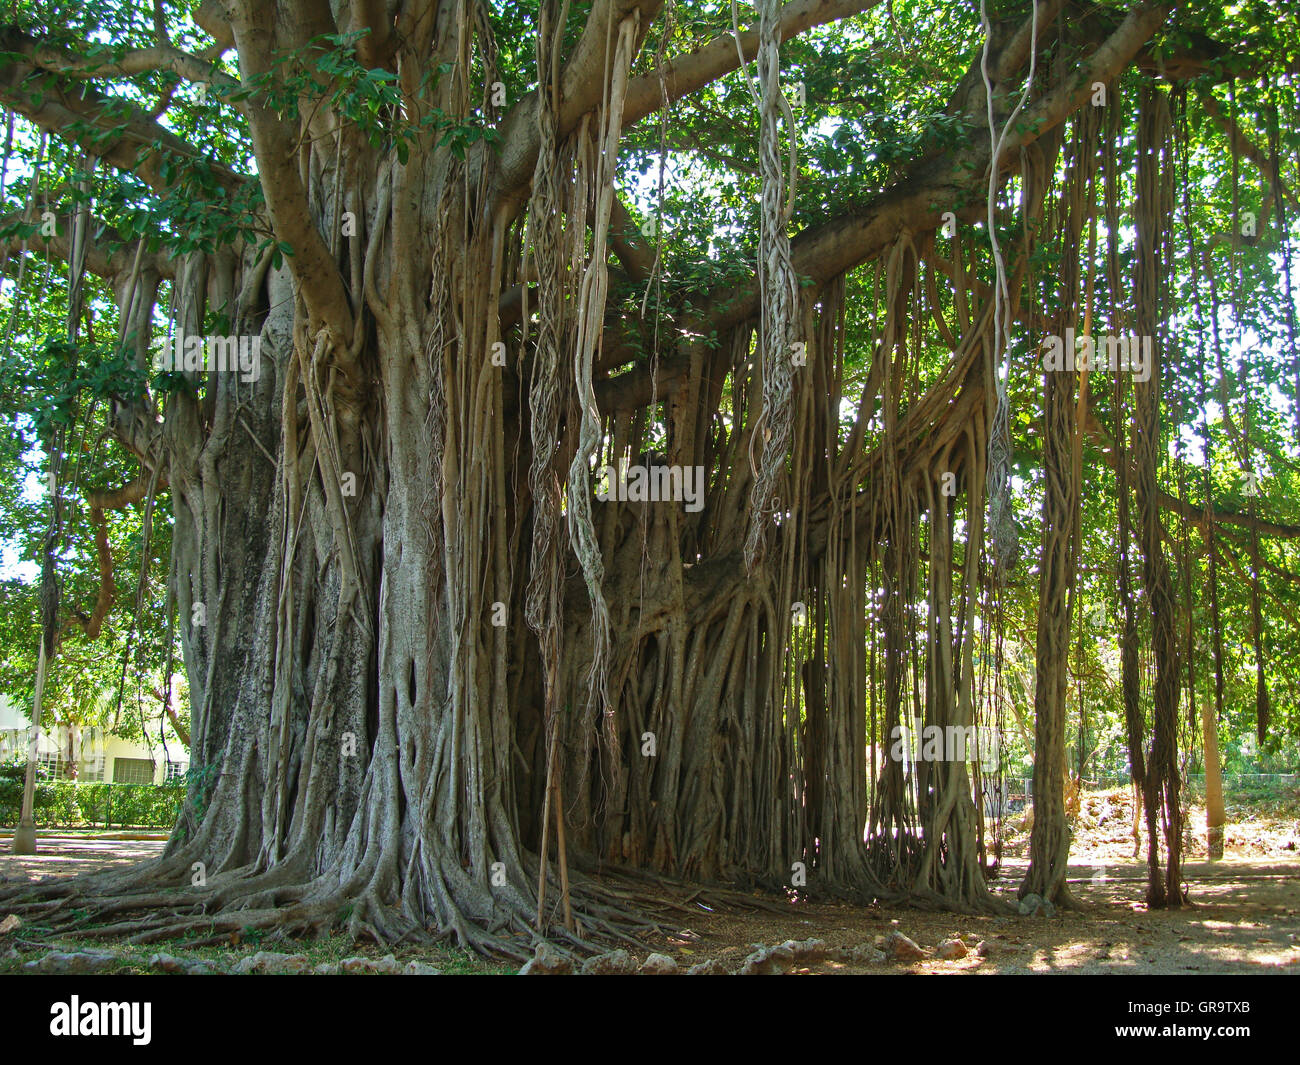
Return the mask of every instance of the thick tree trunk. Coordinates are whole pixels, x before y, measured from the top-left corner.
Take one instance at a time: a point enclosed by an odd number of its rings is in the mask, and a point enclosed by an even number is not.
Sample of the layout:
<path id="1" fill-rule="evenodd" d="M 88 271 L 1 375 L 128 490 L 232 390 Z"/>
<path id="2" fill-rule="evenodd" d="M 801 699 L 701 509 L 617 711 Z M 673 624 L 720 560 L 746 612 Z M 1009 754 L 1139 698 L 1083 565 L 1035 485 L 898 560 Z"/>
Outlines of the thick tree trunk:
<path id="1" fill-rule="evenodd" d="M 889 889 L 933 905 L 995 909 L 981 874 L 967 758 L 886 766 L 874 810 L 866 794 L 867 679 L 883 672 L 885 738 L 914 714 L 945 732 L 975 724 L 975 619 L 984 538 L 990 313 L 977 305 L 979 262 L 962 265 L 950 332 L 943 301 L 921 293 L 941 264 L 928 233 L 989 171 L 987 147 L 928 157 L 864 211 L 790 241 L 779 175 L 779 38 L 868 3 L 763 3 L 764 267 L 749 284 L 720 283 L 703 306 L 671 307 L 672 329 L 650 332 L 608 299 L 615 166 L 622 125 L 738 66 L 712 45 L 665 72 L 629 76 L 660 0 L 596 0 L 575 41 L 560 1 L 538 6 L 536 91 L 497 114 L 491 6 L 439 0 L 406 7 L 360 46 L 364 61 L 389 65 L 403 104 L 376 126 L 382 149 L 322 96 L 296 115 L 254 97 L 245 109 L 264 205 L 258 226 L 291 252 L 283 269 L 242 241 L 174 263 L 175 329 L 196 337 L 221 327 L 261 341 L 260 373 L 251 381 L 220 371 L 142 406 L 114 409 L 115 430 L 142 455 L 154 455 L 158 422 L 175 520 L 172 573 L 191 694 L 193 778 L 185 811 L 159 863 L 92 881 L 101 933 L 152 937 L 262 925 L 293 933 L 338 923 L 379 938 L 446 936 L 476 948 L 526 953 L 544 886 L 541 928 L 573 943 L 617 938 L 639 922 L 592 874 L 612 866 L 865 898 Z M 1040 672 L 1035 875 L 1060 899 L 1065 844 L 1061 806 L 1068 539 L 1049 542 L 1044 637 L 1061 667 Z M 243 80 L 292 96 L 281 59 L 339 28 L 327 4 L 287 19 L 271 5 L 232 0 L 229 29 Z M 842 435 L 844 272 L 875 255 L 883 261 L 882 324 L 852 430 Z M 1031 158 L 1026 235 L 1049 187 L 1062 122 L 1087 96 L 1058 86 L 1028 102 L 990 179 L 995 191 L 1017 158 Z M 697 508 L 678 499 L 593 502 L 593 468 L 663 451 L 669 465 L 708 472 Z M 1125 67 L 1164 17 L 1144 7 L 1131 13 L 1080 69 L 1082 84 Z M 1032 51 L 1028 25 L 998 32 L 996 110 Z M 917 374 L 932 317 L 956 344 L 950 367 L 922 394 Z M 153 301 L 123 295 L 142 365 Z M 481 132 L 494 119 L 500 143 L 450 150 L 443 130 Z M 952 115 L 980 113 L 979 78 L 962 79 Z M 561 825 L 572 875 L 542 844 Z M 958 583 L 954 537 L 960 506 L 967 535 Z M 222 192 L 248 191 L 239 175 L 214 167 Z M 156 262 L 128 286 L 157 292 Z M 1051 393 L 1051 419 L 1071 410 L 1065 389 Z M 1069 492 L 1051 494 L 1052 515 L 1069 514 Z M 880 627 L 879 655 L 866 653 L 868 624 Z M 1011 277 L 1011 321 L 1027 261 Z"/>

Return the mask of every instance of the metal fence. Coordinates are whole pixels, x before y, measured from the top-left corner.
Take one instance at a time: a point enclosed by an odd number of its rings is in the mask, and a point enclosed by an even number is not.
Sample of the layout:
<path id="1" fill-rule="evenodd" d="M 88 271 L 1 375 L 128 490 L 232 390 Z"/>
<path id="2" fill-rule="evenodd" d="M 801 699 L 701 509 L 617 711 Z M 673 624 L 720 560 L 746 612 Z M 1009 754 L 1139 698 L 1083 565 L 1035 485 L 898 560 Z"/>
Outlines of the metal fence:
<path id="1" fill-rule="evenodd" d="M 1254 790 L 1272 787 L 1300 787 L 1300 774 L 1295 773 L 1267 774 L 1262 772 L 1252 774 L 1224 774 L 1222 779 L 1225 790 L 1231 788 Z M 1186 777 L 1187 782 L 1203 790 L 1205 777 L 1204 773 L 1188 773 Z"/>
<path id="2" fill-rule="evenodd" d="M 65 827 L 80 826 L 170 828 L 176 821 L 186 797 L 186 790 L 180 781 L 167 784 L 129 784 L 57 780 L 37 782 L 34 798 L 34 817 L 39 825 Z M 10 826 L 18 824 L 21 808 L 22 784 L 20 779 L 0 778 L 0 824 Z"/>

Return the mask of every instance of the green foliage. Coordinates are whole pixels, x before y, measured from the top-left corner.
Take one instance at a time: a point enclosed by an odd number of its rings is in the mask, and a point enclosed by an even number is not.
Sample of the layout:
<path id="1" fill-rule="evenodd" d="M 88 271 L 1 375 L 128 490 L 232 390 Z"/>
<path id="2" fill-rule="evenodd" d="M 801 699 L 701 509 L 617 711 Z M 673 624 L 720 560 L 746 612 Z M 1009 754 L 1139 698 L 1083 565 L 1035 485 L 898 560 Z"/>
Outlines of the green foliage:
<path id="1" fill-rule="evenodd" d="M 217 762 L 207 765 L 190 767 L 185 774 L 186 787 L 197 822 L 201 822 L 206 814 L 212 790 L 219 775 L 220 766 Z"/>
<path id="2" fill-rule="evenodd" d="M 42 826 L 77 827 L 92 825 L 170 829 L 177 821 L 185 795 L 184 786 L 179 780 L 159 784 L 125 784 L 60 780 L 42 780 L 37 783 L 34 794 L 35 818 Z M 24 764 L 0 764 L 0 824 L 15 826 L 20 818 L 25 770 Z"/>
<path id="3" fill-rule="evenodd" d="M 436 145 L 449 148 L 460 159 L 468 147 L 480 139 L 495 139 L 495 130 L 479 119 L 462 123 L 426 102 L 439 78 L 453 69 L 448 63 L 425 68 L 413 98 L 405 97 L 392 70 L 367 68 L 356 57 L 356 44 L 368 31 L 352 33 L 322 35 L 289 52 L 277 55 L 267 71 L 245 78 L 239 88 L 226 94 L 231 103 L 253 101 L 275 112 L 288 121 L 298 122 L 306 105 L 314 109 L 326 105 L 363 134 L 372 148 L 379 149 L 390 143 L 403 165 L 407 162 L 412 139 L 421 131 L 432 130 L 442 135 Z"/>

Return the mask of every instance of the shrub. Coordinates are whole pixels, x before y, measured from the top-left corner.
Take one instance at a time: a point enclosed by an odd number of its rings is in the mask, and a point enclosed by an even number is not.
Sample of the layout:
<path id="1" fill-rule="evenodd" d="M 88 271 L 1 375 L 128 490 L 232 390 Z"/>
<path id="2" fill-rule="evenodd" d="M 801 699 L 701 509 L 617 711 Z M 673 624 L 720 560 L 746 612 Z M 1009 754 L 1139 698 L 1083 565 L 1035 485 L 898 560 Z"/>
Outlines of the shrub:
<path id="1" fill-rule="evenodd" d="M 160 784 L 125 784 L 63 780 L 46 780 L 37 782 L 34 798 L 37 823 L 62 827 L 89 825 L 128 827 L 170 828 L 175 824 L 185 797 L 185 782 L 176 780 Z M 20 819 L 25 768 L 20 764 L 0 765 L 0 824 L 15 826 Z"/>

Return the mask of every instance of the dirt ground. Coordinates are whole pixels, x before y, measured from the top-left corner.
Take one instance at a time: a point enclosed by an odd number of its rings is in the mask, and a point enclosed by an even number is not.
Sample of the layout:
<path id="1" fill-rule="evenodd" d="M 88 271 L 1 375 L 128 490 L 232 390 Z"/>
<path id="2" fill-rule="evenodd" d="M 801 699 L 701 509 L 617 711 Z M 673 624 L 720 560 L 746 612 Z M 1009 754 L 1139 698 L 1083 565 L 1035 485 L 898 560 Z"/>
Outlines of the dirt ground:
<path id="1" fill-rule="evenodd" d="M 1176 911 L 1148 911 L 1145 905 L 1146 859 L 1134 860 L 1131 790 L 1122 788 L 1084 793 L 1074 822 L 1069 882 L 1081 912 L 1062 911 L 1053 917 L 977 917 L 894 908 L 791 903 L 790 916 L 711 913 L 690 925 L 701 937 L 688 948 L 736 968 L 752 944 L 819 938 L 833 946 L 878 945 L 895 929 L 931 952 L 941 940 L 962 937 L 987 943 L 987 953 L 947 962 L 933 957 L 907 965 L 852 966 L 826 962 L 809 970 L 822 973 L 896 971 L 903 968 L 919 974 L 980 973 L 1300 973 L 1300 795 L 1228 801 L 1224 860 L 1207 860 L 1204 808 L 1193 804 L 1188 810 L 1184 839 L 1185 869 L 1190 906 Z M 1013 903 L 1027 864 L 1028 830 L 1023 817 L 1005 824 L 1000 875 L 989 883 L 994 894 Z"/>
<path id="2" fill-rule="evenodd" d="M 690 921 L 681 946 L 670 937 L 653 948 L 676 956 L 683 965 L 712 956 L 731 968 L 738 967 L 754 944 L 819 938 L 834 946 L 880 945 L 896 929 L 930 952 L 944 939 L 965 937 L 987 943 L 989 956 L 946 961 L 932 957 L 909 964 L 856 965 L 826 962 L 805 971 L 826 974 L 909 970 L 917 974 L 998 973 L 1300 973 L 1300 880 L 1294 865 L 1229 860 L 1188 866 L 1187 873 L 1191 906 L 1180 911 L 1147 912 L 1144 902 L 1145 868 L 1137 863 L 1114 863 L 1101 875 L 1088 866 L 1071 866 L 1071 890 L 1085 907 L 1083 912 L 1060 912 L 1055 917 L 969 916 L 876 906 L 866 907 L 820 903 L 790 904 L 788 916 L 766 913 L 712 913 Z M 1009 861 L 1004 876 L 990 883 L 995 893 L 1013 902 L 1024 864 Z"/>
<path id="3" fill-rule="evenodd" d="M 40 834 L 38 838 L 38 854 L 31 856 L 16 856 L 11 853 L 12 836 L 0 833 L 0 884 L 20 880 L 32 881 L 51 876 L 71 876 L 100 871 L 154 857 L 162 851 L 166 839 L 123 838 L 119 835 L 103 834 Z"/>
<path id="4" fill-rule="evenodd" d="M 1225 857 L 1266 860 L 1300 859 L 1300 794 L 1290 791 L 1271 794 L 1258 794 L 1249 798 L 1230 798 L 1225 802 L 1227 821 L 1224 833 Z M 1079 810 L 1073 824 L 1071 860 L 1104 864 L 1108 860 L 1128 860 L 1134 856 L 1132 793 L 1128 787 L 1085 792 L 1080 799 Z M 1186 808 L 1183 852 L 1185 860 L 1208 859 L 1204 806 L 1194 802 Z M 1004 855 L 1026 858 L 1029 839 L 1028 820 L 1021 815 L 1009 818 L 1004 826 Z M 1145 848 L 1145 824 L 1141 834 Z"/>
<path id="5" fill-rule="evenodd" d="M 1082 910 L 1043 917 L 954 915 L 904 908 L 774 899 L 770 896 L 735 897 L 735 905 L 709 907 L 666 896 L 662 931 L 645 936 L 642 956 L 654 951 L 674 957 L 683 968 L 711 958 L 734 971 L 755 946 L 815 938 L 834 946 L 882 945 L 891 931 L 901 931 L 928 952 L 920 961 L 862 964 L 827 961 L 797 969 L 797 973 L 826 975 L 907 971 L 915 974 L 1078 973 L 1186 974 L 1207 973 L 1300 974 L 1300 868 L 1295 845 L 1300 829 L 1293 801 L 1274 809 L 1238 811 L 1241 820 L 1229 827 L 1225 860 L 1204 860 L 1203 814 L 1195 809 L 1186 875 L 1191 905 L 1178 911 L 1146 911 L 1144 863 L 1133 859 L 1125 792 L 1085 794 L 1076 827 L 1069 881 Z M 161 851 L 163 840 L 68 836 L 43 838 L 41 854 L 26 859 L 11 855 L 7 838 L 0 837 L 0 883 L 74 874 L 150 857 Z M 1013 903 L 1025 865 L 1022 841 L 1010 824 L 1001 873 L 990 885 L 995 894 Z M 949 961 L 933 956 L 937 943 L 950 937 L 985 943 L 985 953 Z M 510 966 L 459 966 L 460 971 L 511 972 Z M 447 961 L 426 951 L 405 951 L 398 956 Z"/>

